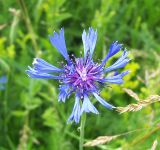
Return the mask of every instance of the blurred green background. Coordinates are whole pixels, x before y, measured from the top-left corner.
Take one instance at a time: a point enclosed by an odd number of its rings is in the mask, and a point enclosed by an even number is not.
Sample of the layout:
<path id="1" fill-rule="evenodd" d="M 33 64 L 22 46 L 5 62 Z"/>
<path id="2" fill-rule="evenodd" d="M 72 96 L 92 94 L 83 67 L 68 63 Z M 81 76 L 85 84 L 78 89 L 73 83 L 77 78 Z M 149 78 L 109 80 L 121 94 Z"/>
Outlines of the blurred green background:
<path id="1" fill-rule="evenodd" d="M 123 88 L 127 88 L 131 89 L 139 95 L 141 99 L 145 99 L 150 95 L 159 94 L 160 90 L 160 28 L 160 0 L 118 0 L 69 0 L 19 0 L 15 1 L 5 0 L 0 0 L 0 7 L 1 12 L 0 19 L 0 75 L 6 75 L 8 78 L 8 82 L 4 91 L 0 91 L 0 150 L 78 150 L 79 125 L 73 124 L 67 124 L 66 121 L 70 114 L 74 103 L 74 96 L 67 100 L 65 104 L 58 102 L 58 83 L 51 80 L 44 80 L 30 79 L 25 72 L 27 66 L 31 64 L 34 57 L 39 57 L 44 59 L 57 67 L 63 59 L 56 49 L 50 44 L 48 36 L 62 27 L 64 27 L 67 46 L 70 53 L 74 53 L 78 57 L 83 49 L 81 38 L 82 31 L 91 26 L 98 30 L 98 39 L 95 52 L 94 59 L 97 60 L 104 58 L 108 51 L 109 46 L 112 42 L 117 40 L 125 46 L 130 52 L 130 57 L 132 60 L 125 68 L 132 72 L 124 78 L 125 82 L 122 86 L 112 85 L 112 88 L 105 88 L 101 94 L 105 99 L 116 106 L 125 106 L 130 103 L 136 103 L 136 101 L 125 93 Z M 154 139 L 160 140 L 160 131 L 156 129 L 159 124 L 160 104 L 158 103 L 149 106 L 137 112 L 120 114 L 115 111 L 111 111 L 106 109 L 97 103 L 94 104 L 100 112 L 100 115 L 88 114 L 85 130 L 85 139 L 88 140 L 104 135 L 113 135 L 138 129 L 142 129 L 117 139 L 107 144 L 96 147 L 84 149 L 99 150 L 131 150 L 146 150 L 151 149 Z M 156 149 L 160 149 L 159 143 Z"/>

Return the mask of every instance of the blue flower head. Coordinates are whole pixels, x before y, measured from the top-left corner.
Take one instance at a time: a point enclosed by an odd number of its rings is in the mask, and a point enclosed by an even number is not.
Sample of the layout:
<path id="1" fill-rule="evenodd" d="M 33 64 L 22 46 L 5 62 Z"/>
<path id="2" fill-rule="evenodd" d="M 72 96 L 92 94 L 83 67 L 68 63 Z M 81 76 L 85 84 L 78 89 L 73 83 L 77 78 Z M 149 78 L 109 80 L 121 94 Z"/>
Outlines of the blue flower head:
<path id="1" fill-rule="evenodd" d="M 7 78 L 4 74 L 1 78 L 0 76 L 0 90 L 4 90 L 5 89 L 5 85 L 7 82 Z"/>
<path id="2" fill-rule="evenodd" d="M 68 97 L 73 93 L 75 94 L 75 103 L 71 114 L 67 122 L 74 121 L 79 124 L 82 113 L 87 112 L 87 113 L 91 112 L 96 114 L 100 113 L 91 102 L 89 98 L 92 94 L 97 100 L 97 101 L 107 108 L 110 109 L 116 108 L 114 106 L 108 103 L 102 98 L 100 96 L 100 90 L 102 86 L 106 85 L 106 83 L 119 84 L 123 84 L 123 78 L 129 71 L 125 71 L 121 73 L 116 73 L 112 76 L 106 76 L 106 73 L 113 71 L 117 71 L 117 69 L 122 68 L 129 62 L 128 53 L 125 49 L 120 57 L 111 66 L 105 67 L 106 62 L 114 55 L 119 52 L 122 48 L 122 44 L 119 44 L 117 41 L 112 43 L 109 49 L 109 51 L 105 58 L 103 59 L 101 64 L 95 63 L 93 59 L 93 55 L 97 39 L 97 31 L 95 31 L 90 27 L 88 33 L 84 30 L 82 34 L 82 38 L 84 49 L 84 57 L 80 58 L 75 58 L 74 61 L 70 59 L 67 50 L 65 42 L 64 33 L 64 29 L 62 28 L 59 33 L 55 32 L 50 37 L 50 41 L 53 46 L 59 51 L 66 61 L 66 65 L 63 66 L 63 68 L 58 68 L 50 64 L 44 60 L 40 58 L 35 58 L 33 62 L 33 68 L 29 67 L 26 71 L 30 78 L 43 78 L 61 80 L 61 84 L 59 87 L 59 101 L 65 102 Z"/>

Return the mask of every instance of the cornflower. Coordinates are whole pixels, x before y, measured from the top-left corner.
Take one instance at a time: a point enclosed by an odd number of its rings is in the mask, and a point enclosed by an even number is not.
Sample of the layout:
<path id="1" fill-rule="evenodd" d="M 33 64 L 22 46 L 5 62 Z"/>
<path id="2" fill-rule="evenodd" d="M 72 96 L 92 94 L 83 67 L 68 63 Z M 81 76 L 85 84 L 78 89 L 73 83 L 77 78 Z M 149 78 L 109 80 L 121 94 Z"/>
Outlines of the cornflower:
<path id="1" fill-rule="evenodd" d="M 52 65 L 44 60 L 40 58 L 35 58 L 33 62 L 33 68 L 29 67 L 26 71 L 29 77 L 34 78 L 44 78 L 49 79 L 60 80 L 59 93 L 58 102 L 65 102 L 68 97 L 73 93 L 75 94 L 75 101 L 72 112 L 69 118 L 68 117 L 68 122 L 74 121 L 77 123 L 79 123 L 81 115 L 85 112 L 87 113 L 91 112 L 97 114 L 99 114 L 98 110 L 95 107 L 90 100 L 90 96 L 93 95 L 97 100 L 99 102 L 104 106 L 109 109 L 116 108 L 104 100 L 100 95 L 100 90 L 109 83 L 114 84 L 122 84 L 124 76 L 130 72 L 126 71 L 119 73 L 116 70 L 122 68 L 129 62 L 128 53 L 125 48 L 122 54 L 111 66 L 105 67 L 106 62 L 114 55 L 119 52 L 122 48 L 122 44 L 119 44 L 117 41 L 112 43 L 110 46 L 109 51 L 105 58 L 104 58 L 100 64 L 95 62 L 93 59 L 93 55 L 97 39 L 97 32 L 90 26 L 88 33 L 84 30 L 82 34 L 82 38 L 84 49 L 84 55 L 83 57 L 71 59 L 68 54 L 65 42 L 64 29 L 62 28 L 59 33 L 55 32 L 49 37 L 52 45 L 59 51 L 66 61 L 66 64 L 61 68 L 56 67 Z M 110 76 L 106 76 L 106 72 L 107 73 L 112 71 L 116 71 L 115 75 Z M 54 76 L 54 73 L 59 74 Z"/>

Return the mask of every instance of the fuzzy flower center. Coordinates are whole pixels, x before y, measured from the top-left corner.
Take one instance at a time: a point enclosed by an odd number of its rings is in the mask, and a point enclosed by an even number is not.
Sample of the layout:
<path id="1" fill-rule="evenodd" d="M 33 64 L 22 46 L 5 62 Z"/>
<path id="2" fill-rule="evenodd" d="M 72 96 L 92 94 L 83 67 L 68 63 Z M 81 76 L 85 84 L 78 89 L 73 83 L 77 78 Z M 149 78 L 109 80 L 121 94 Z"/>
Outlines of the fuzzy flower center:
<path id="1" fill-rule="evenodd" d="M 97 86 L 96 81 L 103 78 L 101 69 L 99 69 L 99 65 L 94 63 L 92 60 L 83 61 L 85 60 L 81 58 L 76 58 L 76 59 L 75 63 L 71 65 L 67 65 L 65 69 L 65 75 L 64 73 L 65 79 L 64 78 L 63 82 L 69 84 L 70 88 L 71 88 L 76 91 L 77 91 L 82 94 L 85 92 L 91 92 L 97 89 Z"/>

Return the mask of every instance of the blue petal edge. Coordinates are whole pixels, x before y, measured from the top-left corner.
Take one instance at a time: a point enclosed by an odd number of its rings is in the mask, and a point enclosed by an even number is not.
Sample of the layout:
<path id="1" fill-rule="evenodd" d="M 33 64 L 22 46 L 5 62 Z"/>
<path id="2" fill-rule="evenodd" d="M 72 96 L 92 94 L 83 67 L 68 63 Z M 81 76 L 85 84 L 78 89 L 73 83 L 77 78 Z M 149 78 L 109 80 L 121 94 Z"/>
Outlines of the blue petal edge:
<path id="1" fill-rule="evenodd" d="M 81 114 L 80 101 L 79 97 L 77 96 L 76 95 L 75 103 L 71 114 L 69 118 L 68 119 L 67 123 L 72 122 L 70 121 L 75 121 L 75 123 L 79 123 Z"/>
<path id="2" fill-rule="evenodd" d="M 64 58 L 68 61 L 70 61 L 69 58 L 67 51 L 65 40 L 64 34 L 64 30 L 62 27 L 58 35 L 57 31 L 56 33 L 55 31 L 53 34 L 54 35 L 49 37 L 50 39 L 51 44 L 61 53 L 61 56 L 62 54 Z"/>
<path id="3" fill-rule="evenodd" d="M 110 46 L 109 52 L 108 53 L 104 59 L 103 60 L 101 66 L 104 66 L 108 59 L 117 53 L 122 49 L 122 44 L 119 44 L 117 40 L 116 42 L 113 42 Z"/>
<path id="4" fill-rule="evenodd" d="M 29 66 L 29 68 L 28 66 L 29 70 L 26 70 L 27 75 L 32 78 L 42 78 L 55 79 L 59 80 L 62 79 L 61 77 L 52 75 L 47 73 L 37 72 L 39 71 L 35 70 Z"/>
<path id="5" fill-rule="evenodd" d="M 68 92 L 69 88 L 69 86 L 65 85 L 60 85 L 59 89 L 60 93 L 59 91 L 58 101 L 60 102 L 62 102 L 60 101 L 65 102 L 66 99 L 69 93 L 68 94 L 69 90 Z"/>
<path id="6" fill-rule="evenodd" d="M 92 56 L 96 45 L 97 37 L 97 29 L 95 32 L 94 29 L 91 27 L 90 26 L 88 33 L 88 35 L 85 30 L 84 30 L 82 34 L 82 38 L 84 49 L 84 58 L 86 59 L 88 52 L 89 50 L 90 54 L 89 52 L 90 59 Z"/>
<path id="7" fill-rule="evenodd" d="M 104 72 L 107 72 L 121 68 L 123 68 L 130 60 L 128 57 L 127 59 L 128 53 L 126 50 L 126 48 L 123 52 L 122 56 L 112 65 L 108 67 L 105 69 L 104 68 Z"/>
<path id="8" fill-rule="evenodd" d="M 123 79 L 122 78 L 129 73 L 129 71 L 125 71 L 119 74 L 114 76 L 108 77 L 105 78 L 104 81 L 107 82 L 115 84 L 122 84 L 123 83 Z"/>
<path id="9" fill-rule="evenodd" d="M 84 94 L 84 98 L 81 110 L 81 114 L 84 112 L 88 113 L 91 112 L 96 114 L 100 114 L 99 113 L 98 111 L 90 101 L 88 97 L 85 95 Z"/>
<path id="10" fill-rule="evenodd" d="M 94 93 L 93 94 L 98 101 L 104 106 L 109 109 L 112 109 L 116 107 L 112 105 L 107 102 L 99 96 L 97 95 L 99 94 Z"/>
<path id="11" fill-rule="evenodd" d="M 59 72 L 63 72 L 63 70 L 56 67 L 50 64 L 44 60 L 40 58 L 35 58 L 32 64 L 33 64 L 34 68 L 34 70 L 35 70 L 42 73 Z"/>

